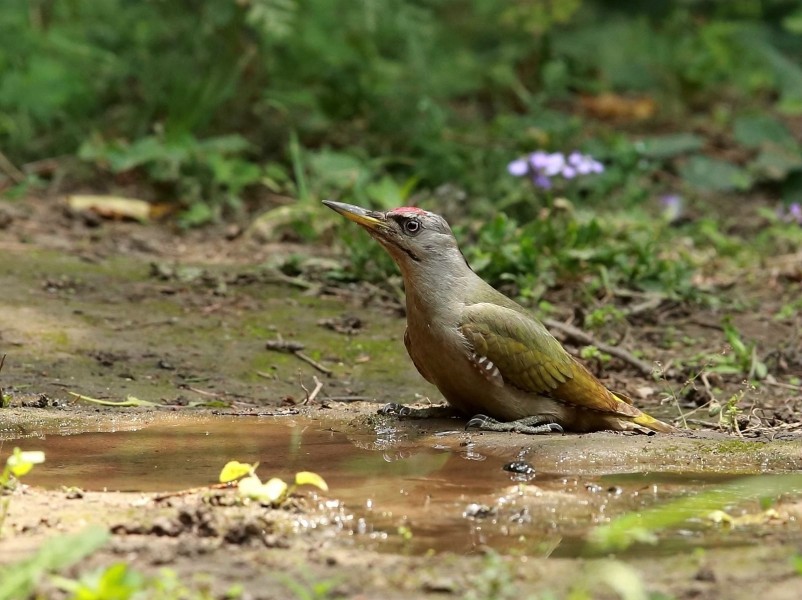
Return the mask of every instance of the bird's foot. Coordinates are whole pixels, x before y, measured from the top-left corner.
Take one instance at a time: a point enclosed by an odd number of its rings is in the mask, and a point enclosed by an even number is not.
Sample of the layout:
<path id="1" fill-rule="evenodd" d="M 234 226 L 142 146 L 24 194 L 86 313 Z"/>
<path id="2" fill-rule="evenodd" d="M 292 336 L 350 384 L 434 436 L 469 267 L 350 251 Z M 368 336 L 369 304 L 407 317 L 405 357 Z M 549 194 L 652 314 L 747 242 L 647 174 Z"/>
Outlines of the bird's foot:
<path id="1" fill-rule="evenodd" d="M 400 417 L 414 419 L 442 418 L 446 418 L 454 416 L 454 410 L 448 406 L 433 406 L 417 408 L 399 404 L 400 403 L 388 403 L 378 410 L 378 414 L 385 415 L 396 415 Z"/>
<path id="2" fill-rule="evenodd" d="M 550 432 L 564 433 L 563 427 L 556 423 L 548 422 L 548 418 L 541 416 L 534 416 L 508 422 L 502 422 L 485 415 L 479 414 L 470 419 L 466 425 L 466 430 L 473 427 L 487 431 L 524 433 L 530 435 L 552 433 Z"/>

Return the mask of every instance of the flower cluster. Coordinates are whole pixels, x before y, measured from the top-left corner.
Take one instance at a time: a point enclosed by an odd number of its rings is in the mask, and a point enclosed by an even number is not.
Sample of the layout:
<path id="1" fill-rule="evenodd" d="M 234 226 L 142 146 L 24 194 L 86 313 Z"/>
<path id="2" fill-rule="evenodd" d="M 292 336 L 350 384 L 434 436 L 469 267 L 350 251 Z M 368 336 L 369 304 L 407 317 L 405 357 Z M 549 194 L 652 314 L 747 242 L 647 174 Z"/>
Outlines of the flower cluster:
<path id="1" fill-rule="evenodd" d="M 575 151 L 567 155 L 559 152 L 549 153 L 542 151 L 537 151 L 527 156 L 520 158 L 510 163 L 507 168 L 509 173 L 515 176 L 530 176 L 536 186 L 546 189 L 552 188 L 552 177 L 560 176 L 566 179 L 572 179 L 577 176 L 582 175 L 602 173 L 605 169 L 601 163 L 590 156 Z"/>
<path id="2" fill-rule="evenodd" d="M 797 224 L 802 225 L 802 203 L 796 202 L 789 205 L 786 212 L 781 210 L 780 215 L 783 221 Z"/>

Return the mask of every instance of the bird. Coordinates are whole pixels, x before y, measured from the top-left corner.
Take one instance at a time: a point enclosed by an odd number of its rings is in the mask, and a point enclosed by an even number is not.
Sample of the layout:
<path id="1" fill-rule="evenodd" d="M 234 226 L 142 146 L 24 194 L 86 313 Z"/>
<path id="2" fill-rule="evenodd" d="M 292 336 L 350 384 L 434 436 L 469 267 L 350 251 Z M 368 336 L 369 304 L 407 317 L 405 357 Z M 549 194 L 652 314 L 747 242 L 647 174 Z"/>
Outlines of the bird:
<path id="1" fill-rule="evenodd" d="M 386 211 L 376 211 L 326 199 L 323 204 L 363 228 L 384 247 L 399 267 L 404 281 L 407 326 L 404 335 L 406 349 L 420 375 L 438 389 L 451 407 L 471 418 L 466 425 L 484 430 L 538 434 L 569 431 L 578 433 L 604 430 L 672 433 L 678 429 L 639 410 L 625 394 L 611 392 L 549 332 L 529 311 L 488 284 L 472 270 L 460 249 L 451 228 L 443 217 L 416 207 L 401 207 Z"/>

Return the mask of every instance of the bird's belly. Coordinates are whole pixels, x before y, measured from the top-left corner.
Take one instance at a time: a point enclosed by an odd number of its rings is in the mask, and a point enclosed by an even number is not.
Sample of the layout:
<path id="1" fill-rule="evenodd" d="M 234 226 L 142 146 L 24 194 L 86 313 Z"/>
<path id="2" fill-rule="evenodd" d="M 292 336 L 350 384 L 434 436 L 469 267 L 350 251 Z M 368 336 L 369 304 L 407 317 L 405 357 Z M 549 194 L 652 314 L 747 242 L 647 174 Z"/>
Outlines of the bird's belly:
<path id="1" fill-rule="evenodd" d="M 545 415 L 559 418 L 564 406 L 550 398 L 526 392 L 507 384 L 499 386 L 488 380 L 469 360 L 467 347 L 457 336 L 447 338 L 431 335 L 424 340 L 417 339 L 411 335 L 410 353 L 415 363 L 421 365 L 432 382 L 452 406 L 469 416 L 484 414 L 502 421 L 509 421 L 536 415 Z M 416 348 L 427 348 L 427 352 L 417 352 Z"/>

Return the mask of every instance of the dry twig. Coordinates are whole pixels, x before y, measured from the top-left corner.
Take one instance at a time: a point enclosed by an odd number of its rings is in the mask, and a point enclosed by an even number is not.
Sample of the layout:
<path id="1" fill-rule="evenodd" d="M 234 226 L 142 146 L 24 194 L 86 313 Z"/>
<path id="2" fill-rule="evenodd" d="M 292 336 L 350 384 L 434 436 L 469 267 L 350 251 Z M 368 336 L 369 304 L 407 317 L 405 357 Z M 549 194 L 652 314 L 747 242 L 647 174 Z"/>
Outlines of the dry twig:
<path id="1" fill-rule="evenodd" d="M 317 396 L 323 387 L 323 383 L 315 376 L 312 377 L 315 383 L 315 387 L 311 393 L 308 390 L 301 382 L 301 387 L 304 391 L 306 396 L 302 403 L 304 405 L 308 404 L 314 401 Z"/>
<path id="2" fill-rule="evenodd" d="M 307 363 L 322 373 L 329 377 L 333 376 L 333 371 L 324 366 L 310 357 L 306 355 L 299 351 L 293 352 L 293 354 L 303 361 Z"/>
<path id="3" fill-rule="evenodd" d="M 299 342 L 286 341 L 280 338 L 266 342 L 266 348 L 273 351 L 284 352 L 292 354 L 313 367 L 327 376 L 332 376 L 334 372 L 329 369 L 302 352 L 305 346 Z"/>

